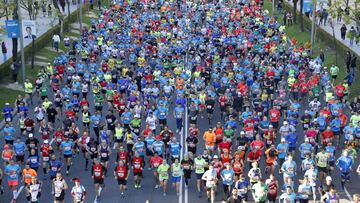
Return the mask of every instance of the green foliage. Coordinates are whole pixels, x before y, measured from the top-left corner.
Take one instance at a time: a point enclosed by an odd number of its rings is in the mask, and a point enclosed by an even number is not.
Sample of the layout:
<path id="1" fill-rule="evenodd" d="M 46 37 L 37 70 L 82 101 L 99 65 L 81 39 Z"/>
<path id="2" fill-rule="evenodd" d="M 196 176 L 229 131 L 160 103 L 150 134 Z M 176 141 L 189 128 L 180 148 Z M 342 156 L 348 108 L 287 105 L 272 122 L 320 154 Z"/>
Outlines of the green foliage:
<path id="1" fill-rule="evenodd" d="M 0 18 L 5 17 L 9 17 L 12 13 L 12 12 L 16 7 L 16 1 L 14 0 L 0 0 Z"/>

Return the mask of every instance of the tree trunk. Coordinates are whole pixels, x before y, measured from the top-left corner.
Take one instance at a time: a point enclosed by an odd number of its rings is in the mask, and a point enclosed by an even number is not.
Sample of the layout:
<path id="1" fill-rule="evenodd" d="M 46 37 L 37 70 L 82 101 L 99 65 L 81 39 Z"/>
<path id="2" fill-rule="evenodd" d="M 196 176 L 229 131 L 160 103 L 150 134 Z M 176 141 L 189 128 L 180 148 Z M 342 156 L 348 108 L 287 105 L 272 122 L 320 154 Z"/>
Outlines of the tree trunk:
<path id="1" fill-rule="evenodd" d="M 336 40 L 335 33 L 335 29 L 333 25 L 332 27 L 333 36 L 333 40 L 335 51 L 335 55 L 336 59 L 335 62 L 337 66 L 338 64 L 338 54 Z"/>
<path id="2" fill-rule="evenodd" d="M 301 32 L 304 32 L 304 28 L 303 17 L 303 4 L 304 0 L 300 0 L 300 28 Z"/>
<path id="3" fill-rule="evenodd" d="M 68 16 L 70 16 L 70 1 L 68 0 L 66 0 L 67 8 L 68 12 Z"/>
<path id="4" fill-rule="evenodd" d="M 295 25 L 297 21 L 296 13 L 297 9 L 297 4 L 298 0 L 293 0 L 293 21 Z"/>

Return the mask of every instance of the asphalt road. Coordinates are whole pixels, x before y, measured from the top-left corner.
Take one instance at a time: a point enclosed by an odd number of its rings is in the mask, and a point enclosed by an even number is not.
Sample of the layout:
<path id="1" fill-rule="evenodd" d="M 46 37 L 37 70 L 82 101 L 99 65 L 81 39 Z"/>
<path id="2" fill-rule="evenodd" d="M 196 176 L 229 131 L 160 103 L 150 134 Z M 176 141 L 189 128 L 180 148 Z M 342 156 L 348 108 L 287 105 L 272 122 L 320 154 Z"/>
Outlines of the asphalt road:
<path id="1" fill-rule="evenodd" d="M 150 200 L 153 202 L 206 202 L 206 197 L 199 199 L 196 187 L 195 175 L 193 176 L 188 189 L 186 189 L 183 184 L 182 191 L 179 198 L 169 182 L 169 189 L 167 194 L 164 198 L 162 188 L 155 189 L 154 179 L 151 171 L 150 171 L 145 167 L 143 180 L 141 189 L 135 189 L 133 186 L 133 178 L 131 175 L 128 182 L 128 189 L 125 194 L 125 197 L 120 195 L 117 184 L 112 175 L 112 171 L 114 168 L 114 164 L 116 157 L 114 153 L 110 161 L 110 166 L 109 168 L 111 172 L 105 180 L 105 187 L 101 193 L 101 202 L 111 203 L 118 202 L 145 202 L 145 200 Z M 80 153 L 73 161 L 73 166 L 71 167 L 69 176 L 64 176 L 70 188 L 74 185 L 71 181 L 72 178 L 77 177 L 81 178 L 81 183 L 86 189 L 88 193 L 86 202 L 94 202 L 95 197 L 94 192 L 94 186 L 91 177 L 90 171 L 84 171 L 85 161 Z M 43 181 L 42 193 L 41 198 L 41 202 L 51 202 L 52 200 L 50 179 L 48 179 Z M 359 183 L 360 180 L 358 175 L 353 171 L 351 181 L 346 187 L 349 193 L 352 194 L 360 190 Z M 341 198 L 347 199 L 347 195 L 340 188 L 340 175 L 336 169 L 332 176 L 339 191 Z M 10 202 L 12 198 L 12 194 L 6 185 L 6 181 L 3 182 L 5 193 L 0 197 L 1 203 L 6 202 Z M 209 127 L 207 119 L 199 117 L 198 124 L 201 134 Z M 169 113 L 168 118 L 169 127 L 175 132 L 176 126 L 172 113 Z M 214 119 L 213 124 L 220 120 L 220 113 L 218 107 L 214 114 Z M 18 197 L 18 202 L 26 202 L 25 193 L 23 190 Z M 175 134 L 179 142 L 184 139 L 187 133 L 185 132 Z M 198 152 L 202 152 L 204 147 L 204 143 L 200 137 L 200 142 L 198 146 Z M 67 192 L 65 202 L 71 202 L 70 189 Z M 221 200 L 222 194 L 222 189 L 220 186 L 217 198 L 217 200 Z M 300 167 L 299 154 L 297 151 L 295 159 Z M 80 127 L 80 131 L 82 132 L 81 118 L 79 118 L 78 126 Z M 298 144 L 303 143 L 303 137 L 299 136 Z M 263 170 L 265 166 L 263 158 L 260 165 Z M 282 177 L 277 175 L 280 185 L 282 185 Z M 42 178 L 43 176 L 42 170 L 39 170 L 39 177 Z M 60 121 L 57 121 L 55 127 L 61 125 Z M 30 112 L 33 112 L 35 106 L 31 106 Z M 301 135 L 302 128 L 298 127 L 299 134 Z M 89 100 L 92 104 L 92 95 L 90 94 Z M 295 181 L 295 187 L 297 190 L 298 181 Z M 355 166 L 359 165 L 359 159 L 357 159 Z M 248 166 L 246 163 L 245 171 L 248 171 Z M 34 103 L 37 104 L 37 99 L 34 98 Z M 95 136 L 93 131 L 91 131 L 91 136 Z M 17 124 L 17 117 L 13 122 Z M 239 134 L 240 129 L 238 129 L 236 135 Z M 103 108 L 105 113 L 107 108 Z M 38 134 L 34 135 L 39 138 Z M 172 109 L 173 105 L 169 107 Z M 279 137 L 277 141 L 279 143 Z"/>

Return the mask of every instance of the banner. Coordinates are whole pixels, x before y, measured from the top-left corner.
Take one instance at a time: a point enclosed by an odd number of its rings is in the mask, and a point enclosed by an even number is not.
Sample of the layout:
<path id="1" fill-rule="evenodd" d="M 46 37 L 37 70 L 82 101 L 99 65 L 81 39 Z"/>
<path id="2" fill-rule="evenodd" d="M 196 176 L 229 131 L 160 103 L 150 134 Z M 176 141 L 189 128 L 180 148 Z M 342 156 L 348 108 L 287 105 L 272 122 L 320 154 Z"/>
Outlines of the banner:
<path id="1" fill-rule="evenodd" d="M 23 38 L 26 39 L 35 39 L 36 37 L 36 22 L 32 20 L 22 20 L 22 30 Z"/>
<path id="2" fill-rule="evenodd" d="M 17 20 L 7 20 L 5 21 L 6 25 L 6 29 L 8 37 L 9 38 L 18 38 L 20 35 L 20 30 L 19 21 Z"/>
<path id="3" fill-rule="evenodd" d="M 303 11 L 304 13 L 308 13 L 312 12 L 313 8 L 313 0 L 303 0 Z"/>

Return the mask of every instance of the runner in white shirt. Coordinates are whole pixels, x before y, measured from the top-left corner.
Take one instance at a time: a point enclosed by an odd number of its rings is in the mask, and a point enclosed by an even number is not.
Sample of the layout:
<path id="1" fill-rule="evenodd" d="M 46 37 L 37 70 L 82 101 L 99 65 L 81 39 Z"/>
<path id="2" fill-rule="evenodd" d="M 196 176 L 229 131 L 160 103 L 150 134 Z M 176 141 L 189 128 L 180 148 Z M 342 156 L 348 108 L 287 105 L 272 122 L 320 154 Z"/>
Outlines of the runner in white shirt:
<path id="1" fill-rule="evenodd" d="M 76 178 L 73 179 L 73 180 L 75 184 L 72 189 L 71 192 L 71 193 L 73 200 L 74 203 L 83 203 L 85 202 L 86 192 L 85 188 L 81 185 L 80 184 L 80 179 Z"/>
<path id="2" fill-rule="evenodd" d="M 203 174 L 202 179 L 203 180 L 205 181 L 205 185 L 207 193 L 208 201 L 212 202 L 213 203 L 215 202 L 215 195 L 217 179 L 217 175 L 216 170 L 214 170 L 213 166 L 210 166 L 208 170 Z"/>

